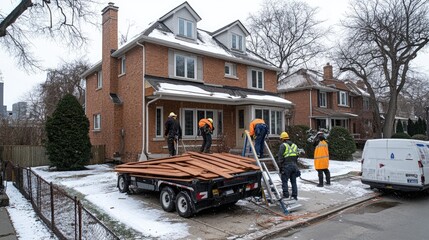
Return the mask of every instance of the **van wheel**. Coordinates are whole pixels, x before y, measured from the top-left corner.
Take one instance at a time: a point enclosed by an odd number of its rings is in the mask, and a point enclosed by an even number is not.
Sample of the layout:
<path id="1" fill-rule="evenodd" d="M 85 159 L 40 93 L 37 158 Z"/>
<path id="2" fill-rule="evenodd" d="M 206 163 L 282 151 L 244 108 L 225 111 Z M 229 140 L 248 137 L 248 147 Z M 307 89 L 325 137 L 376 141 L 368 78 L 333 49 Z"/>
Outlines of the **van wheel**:
<path id="1" fill-rule="evenodd" d="M 128 192 L 129 190 L 129 181 L 127 179 L 126 175 L 123 174 L 118 176 L 118 184 L 117 184 L 119 192 L 124 193 Z"/>
<path id="2" fill-rule="evenodd" d="M 177 195 L 176 202 L 176 210 L 179 215 L 180 216 L 186 218 L 190 217 L 193 213 L 194 206 L 188 193 L 184 191 L 182 191 Z"/>
<path id="3" fill-rule="evenodd" d="M 171 212 L 175 210 L 175 201 L 176 195 L 174 191 L 171 187 L 167 186 L 165 187 L 163 187 L 160 194 L 160 202 L 163 209 L 167 212 Z"/>

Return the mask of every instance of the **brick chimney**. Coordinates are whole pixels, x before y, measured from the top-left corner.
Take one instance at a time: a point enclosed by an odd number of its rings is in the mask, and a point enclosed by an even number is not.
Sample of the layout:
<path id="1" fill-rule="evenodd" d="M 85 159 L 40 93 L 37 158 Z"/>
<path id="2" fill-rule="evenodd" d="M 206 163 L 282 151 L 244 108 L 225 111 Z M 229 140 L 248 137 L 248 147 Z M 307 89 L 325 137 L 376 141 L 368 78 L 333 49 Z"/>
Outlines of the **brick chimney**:
<path id="1" fill-rule="evenodd" d="M 331 63 L 327 63 L 326 66 L 323 67 L 324 74 L 323 75 L 324 80 L 328 80 L 333 79 L 333 70 L 331 65 L 329 64 Z"/>
<path id="2" fill-rule="evenodd" d="M 113 51 L 118 49 L 118 7 L 114 6 L 115 3 L 109 2 L 107 6 L 102 10 L 102 59 L 103 79 L 108 82 L 108 88 L 111 92 L 116 93 L 117 87 L 117 78 L 118 74 L 117 65 L 117 60 L 111 57 L 111 54 Z"/>

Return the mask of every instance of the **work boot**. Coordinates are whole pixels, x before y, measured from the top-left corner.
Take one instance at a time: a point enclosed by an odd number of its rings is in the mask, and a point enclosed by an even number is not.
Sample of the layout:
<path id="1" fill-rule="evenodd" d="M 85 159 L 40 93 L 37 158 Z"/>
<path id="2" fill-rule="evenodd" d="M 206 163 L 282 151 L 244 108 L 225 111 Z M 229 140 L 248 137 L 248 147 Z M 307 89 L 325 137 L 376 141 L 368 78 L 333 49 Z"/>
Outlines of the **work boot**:
<path id="1" fill-rule="evenodd" d="M 331 185 L 331 183 L 327 181 L 326 184 L 327 185 Z"/>
<path id="2" fill-rule="evenodd" d="M 291 200 L 296 200 L 297 202 L 297 199 L 298 201 L 297 196 L 293 196 L 292 195 Z"/>
<path id="3" fill-rule="evenodd" d="M 321 183 L 317 184 L 317 187 L 323 187 L 323 184 L 319 184 Z"/>
<path id="4" fill-rule="evenodd" d="M 330 179 L 331 181 L 330 172 L 329 170 L 325 173 L 326 177 L 326 181 L 329 186 L 331 184 Z"/>

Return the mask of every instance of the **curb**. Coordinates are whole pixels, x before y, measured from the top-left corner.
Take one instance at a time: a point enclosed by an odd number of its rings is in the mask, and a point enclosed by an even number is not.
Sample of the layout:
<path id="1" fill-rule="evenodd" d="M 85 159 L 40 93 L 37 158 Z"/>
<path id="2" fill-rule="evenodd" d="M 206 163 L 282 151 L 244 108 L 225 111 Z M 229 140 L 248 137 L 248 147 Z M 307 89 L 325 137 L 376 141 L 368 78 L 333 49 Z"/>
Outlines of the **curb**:
<path id="1" fill-rule="evenodd" d="M 281 226 L 277 225 L 279 227 L 275 229 L 268 229 L 265 231 L 260 231 L 256 233 L 247 235 L 242 238 L 244 239 L 248 239 L 263 240 L 276 235 L 287 230 L 294 228 L 300 227 L 304 225 L 308 225 L 321 219 L 325 218 L 330 215 L 339 212 L 343 210 L 360 204 L 380 196 L 383 194 L 379 193 L 374 193 L 369 196 L 363 198 L 349 204 L 339 206 L 325 212 L 318 214 L 318 216 L 299 221 L 295 223 L 290 224 L 285 226 Z"/>

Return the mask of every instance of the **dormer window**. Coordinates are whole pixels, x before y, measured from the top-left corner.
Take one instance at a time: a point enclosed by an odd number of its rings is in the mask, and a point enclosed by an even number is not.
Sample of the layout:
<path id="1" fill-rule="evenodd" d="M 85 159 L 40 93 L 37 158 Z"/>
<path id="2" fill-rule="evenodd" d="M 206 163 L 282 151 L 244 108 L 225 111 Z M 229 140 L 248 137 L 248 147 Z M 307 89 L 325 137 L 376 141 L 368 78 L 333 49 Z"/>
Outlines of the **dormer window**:
<path id="1" fill-rule="evenodd" d="M 179 18 L 178 23 L 178 35 L 181 36 L 189 38 L 193 38 L 194 28 L 194 23 L 190 21 L 186 20 L 182 18 Z"/>
<path id="2" fill-rule="evenodd" d="M 236 34 L 232 34 L 232 43 L 231 48 L 235 50 L 242 51 L 243 51 L 243 36 Z"/>

